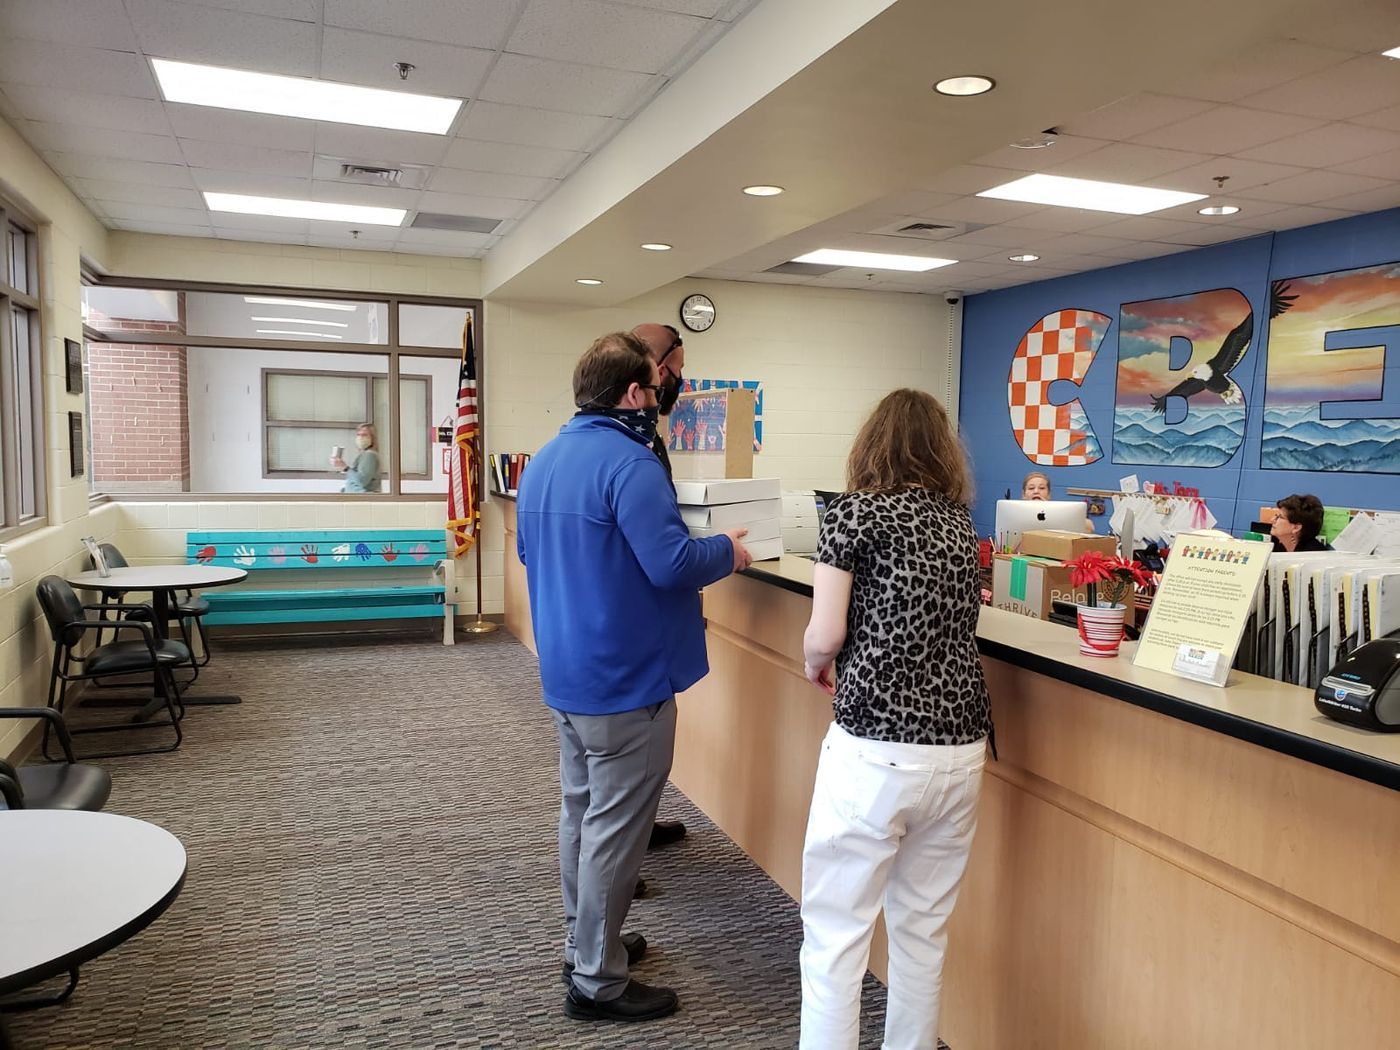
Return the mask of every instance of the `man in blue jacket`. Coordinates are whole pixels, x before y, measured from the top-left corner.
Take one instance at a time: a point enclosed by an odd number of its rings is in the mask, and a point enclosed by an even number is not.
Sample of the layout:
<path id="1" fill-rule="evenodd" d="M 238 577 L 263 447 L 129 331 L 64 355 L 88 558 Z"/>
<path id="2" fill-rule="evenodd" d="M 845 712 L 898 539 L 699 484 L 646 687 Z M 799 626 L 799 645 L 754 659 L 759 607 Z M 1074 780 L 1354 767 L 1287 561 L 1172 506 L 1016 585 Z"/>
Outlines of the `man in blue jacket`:
<path id="1" fill-rule="evenodd" d="M 571 1018 L 640 1021 L 667 1016 L 678 1008 L 676 993 L 629 979 L 629 951 L 620 934 L 673 757 L 676 695 L 708 672 L 698 590 L 751 563 L 740 540 L 745 530 L 699 539 L 689 538 L 664 470 L 650 448 L 657 420 L 658 368 L 637 338 L 622 332 L 598 339 L 579 361 L 572 380 L 578 414 L 534 456 L 521 481 L 517 504 L 517 542 L 527 581 L 544 695 L 558 729 L 562 797 L 559 836 L 562 893 L 566 920 L 565 971 L 571 982 L 564 1009 Z M 631 943 L 633 961 L 646 949 L 639 937 Z"/>

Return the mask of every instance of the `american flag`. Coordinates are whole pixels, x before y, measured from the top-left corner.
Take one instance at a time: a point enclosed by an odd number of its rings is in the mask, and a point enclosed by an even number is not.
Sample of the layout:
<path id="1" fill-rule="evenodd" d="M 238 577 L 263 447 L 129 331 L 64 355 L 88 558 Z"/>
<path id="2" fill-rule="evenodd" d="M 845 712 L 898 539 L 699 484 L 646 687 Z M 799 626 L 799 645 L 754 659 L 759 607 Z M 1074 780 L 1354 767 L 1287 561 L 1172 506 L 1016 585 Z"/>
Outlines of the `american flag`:
<path id="1" fill-rule="evenodd" d="M 477 438 L 479 431 L 476 358 L 473 334 L 473 315 L 468 313 L 462 332 L 462 354 L 457 401 L 454 446 L 450 459 L 447 525 L 454 542 L 454 558 L 466 554 L 477 539 L 479 528 L 479 510 L 477 497 L 478 463 Z"/>

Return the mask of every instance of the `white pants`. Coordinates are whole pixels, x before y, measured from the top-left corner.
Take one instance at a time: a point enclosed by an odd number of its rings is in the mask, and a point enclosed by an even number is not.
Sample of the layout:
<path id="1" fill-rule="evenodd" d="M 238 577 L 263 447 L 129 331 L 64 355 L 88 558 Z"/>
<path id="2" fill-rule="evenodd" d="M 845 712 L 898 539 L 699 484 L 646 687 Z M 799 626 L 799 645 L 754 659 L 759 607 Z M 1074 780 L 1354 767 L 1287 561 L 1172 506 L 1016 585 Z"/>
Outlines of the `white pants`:
<path id="1" fill-rule="evenodd" d="M 823 742 L 804 848 L 802 908 L 804 939 L 800 954 L 802 991 L 800 1050 L 854 1050 L 858 1045 L 861 988 L 877 916 L 883 903 L 889 940 L 889 972 L 884 1050 L 935 1050 L 947 927 L 973 839 L 986 747 L 985 741 L 955 746 L 900 744 L 856 738 L 834 723 Z"/>

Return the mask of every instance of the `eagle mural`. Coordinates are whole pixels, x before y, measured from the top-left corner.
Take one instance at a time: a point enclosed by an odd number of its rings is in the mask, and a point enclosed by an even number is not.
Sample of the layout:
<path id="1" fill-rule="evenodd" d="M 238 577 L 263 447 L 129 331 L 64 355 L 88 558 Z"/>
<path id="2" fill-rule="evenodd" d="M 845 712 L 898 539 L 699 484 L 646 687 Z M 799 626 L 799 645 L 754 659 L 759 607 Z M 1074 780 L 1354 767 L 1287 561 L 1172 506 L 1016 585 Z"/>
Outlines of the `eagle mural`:
<path id="1" fill-rule="evenodd" d="M 1164 395 L 1152 397 L 1152 410 L 1157 413 L 1165 413 L 1168 399 L 1175 396 L 1189 398 L 1204 391 L 1218 394 L 1224 404 L 1231 405 L 1243 403 L 1239 387 L 1229 378 L 1228 373 L 1240 362 L 1248 348 L 1253 334 L 1253 315 L 1252 310 L 1244 320 L 1226 335 L 1218 352 L 1205 363 L 1195 367 L 1188 378 L 1179 383 Z"/>

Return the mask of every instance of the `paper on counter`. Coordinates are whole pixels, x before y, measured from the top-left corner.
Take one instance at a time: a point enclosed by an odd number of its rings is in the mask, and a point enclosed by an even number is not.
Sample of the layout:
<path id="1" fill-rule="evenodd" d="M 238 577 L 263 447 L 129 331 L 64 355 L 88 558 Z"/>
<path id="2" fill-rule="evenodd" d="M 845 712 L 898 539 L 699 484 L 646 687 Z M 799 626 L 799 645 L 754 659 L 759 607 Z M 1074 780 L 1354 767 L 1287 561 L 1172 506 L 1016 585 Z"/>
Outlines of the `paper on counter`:
<path id="1" fill-rule="evenodd" d="M 1338 551 L 1367 555 L 1373 553 L 1383 537 L 1384 529 L 1370 513 L 1358 512 L 1331 541 L 1333 548 Z"/>

